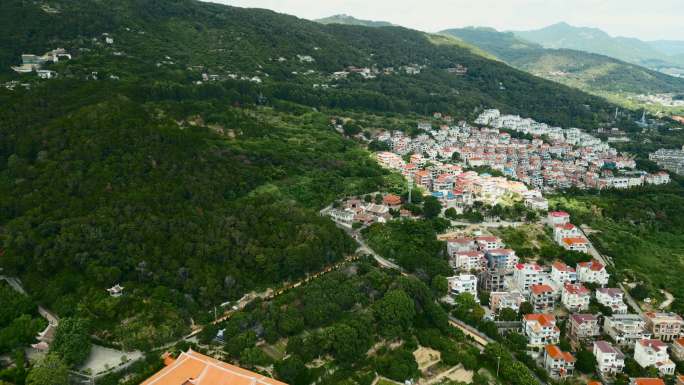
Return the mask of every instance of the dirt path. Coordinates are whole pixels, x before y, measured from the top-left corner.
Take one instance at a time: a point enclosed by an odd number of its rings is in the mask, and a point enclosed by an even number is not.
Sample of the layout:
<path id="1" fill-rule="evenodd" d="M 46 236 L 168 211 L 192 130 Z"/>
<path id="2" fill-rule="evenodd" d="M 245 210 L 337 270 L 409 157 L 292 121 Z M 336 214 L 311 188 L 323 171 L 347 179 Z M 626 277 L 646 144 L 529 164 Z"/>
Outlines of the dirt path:
<path id="1" fill-rule="evenodd" d="M 660 292 L 667 298 L 664 302 L 659 305 L 659 309 L 663 310 L 670 306 L 673 302 L 674 302 L 675 298 L 672 294 L 664 290 L 660 290 Z"/>

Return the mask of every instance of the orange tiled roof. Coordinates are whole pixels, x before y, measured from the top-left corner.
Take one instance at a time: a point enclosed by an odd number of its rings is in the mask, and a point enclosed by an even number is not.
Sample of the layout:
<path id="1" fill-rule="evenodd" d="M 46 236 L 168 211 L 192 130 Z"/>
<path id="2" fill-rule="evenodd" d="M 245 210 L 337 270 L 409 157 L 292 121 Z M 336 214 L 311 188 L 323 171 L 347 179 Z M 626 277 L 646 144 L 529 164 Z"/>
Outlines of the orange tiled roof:
<path id="1" fill-rule="evenodd" d="M 662 379 L 658 378 L 635 378 L 634 380 L 634 384 L 637 385 L 665 385 L 664 381 Z"/>
<path id="2" fill-rule="evenodd" d="M 398 196 L 394 194 L 387 194 L 383 199 L 384 203 L 388 205 L 397 205 L 401 204 L 401 198 Z"/>
<path id="3" fill-rule="evenodd" d="M 563 352 L 558 346 L 554 345 L 547 345 L 545 348 L 548 355 L 555 359 L 555 360 L 562 359 L 567 362 L 574 362 L 575 360 L 574 356 L 568 352 Z"/>
<path id="4" fill-rule="evenodd" d="M 548 285 L 544 284 L 541 284 L 537 285 L 532 285 L 530 288 L 533 294 L 537 295 L 550 292 L 553 292 L 553 289 Z"/>
<path id="5" fill-rule="evenodd" d="M 548 326 L 555 322 L 555 316 L 552 314 L 546 314 L 534 313 L 532 314 L 526 314 L 524 317 L 526 321 L 536 321 L 542 326 Z"/>
<path id="6" fill-rule="evenodd" d="M 590 294 L 590 290 L 585 287 L 581 284 L 574 284 L 566 283 L 564 286 L 564 290 L 569 293 L 575 295 L 581 295 Z"/>
<path id="7" fill-rule="evenodd" d="M 182 385 L 190 383 L 194 385 L 287 385 L 287 384 L 241 368 L 223 362 L 190 350 L 181 354 L 174 362 L 167 366 L 145 381 L 140 385 Z"/>
<path id="8" fill-rule="evenodd" d="M 563 238 L 563 242 L 568 245 L 579 244 L 585 244 L 589 243 L 583 238 L 579 237 L 572 237 L 570 238 Z"/>
<path id="9" fill-rule="evenodd" d="M 562 271 L 574 272 L 575 270 L 563 262 L 557 261 L 553 263 L 553 267 L 557 270 Z"/>

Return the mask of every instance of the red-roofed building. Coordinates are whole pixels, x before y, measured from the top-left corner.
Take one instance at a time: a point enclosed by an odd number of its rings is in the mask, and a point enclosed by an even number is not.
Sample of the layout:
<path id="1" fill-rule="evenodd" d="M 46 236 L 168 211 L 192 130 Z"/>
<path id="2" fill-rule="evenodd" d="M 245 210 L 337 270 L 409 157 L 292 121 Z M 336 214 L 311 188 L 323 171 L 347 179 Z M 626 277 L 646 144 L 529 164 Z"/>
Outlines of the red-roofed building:
<path id="1" fill-rule="evenodd" d="M 581 284 L 574 284 L 566 283 L 563 287 L 561 297 L 562 304 L 571 312 L 576 312 L 588 310 L 591 298 L 591 291 Z"/>
<path id="2" fill-rule="evenodd" d="M 544 274 L 540 266 L 535 263 L 517 263 L 513 271 L 513 279 L 517 286 L 517 288 L 523 292 L 527 292 L 532 285 L 537 285 L 543 283 Z"/>
<path id="3" fill-rule="evenodd" d="M 187 352 L 183 352 L 176 360 L 164 360 L 169 364 L 144 382 L 140 385 L 258 385 L 287 385 L 287 384 L 270 378 L 223 362 L 190 350 Z"/>
<path id="4" fill-rule="evenodd" d="M 567 238 L 573 238 L 582 237 L 583 235 L 579 228 L 574 225 L 570 223 L 567 223 L 563 225 L 558 225 L 554 226 L 554 234 L 553 232 L 554 239 L 557 243 L 561 243 L 562 239 Z"/>
<path id="5" fill-rule="evenodd" d="M 532 348 L 541 348 L 549 344 L 556 344 L 559 342 L 560 334 L 560 330 L 556 325 L 556 320 L 554 314 L 547 314 L 535 313 L 533 314 L 526 314 L 523 319 L 524 333 L 528 339 L 528 346 Z"/>
<path id="6" fill-rule="evenodd" d="M 553 211 L 548 213 L 547 217 L 547 221 L 548 225 L 554 227 L 557 225 L 563 225 L 570 222 L 570 216 L 567 212 L 561 211 Z"/>
<path id="7" fill-rule="evenodd" d="M 589 244 L 588 240 L 583 237 L 579 236 L 575 237 L 562 238 L 560 244 L 563 247 L 567 250 L 580 252 L 587 253 Z"/>
<path id="8" fill-rule="evenodd" d="M 535 312 L 539 312 L 552 311 L 555 306 L 555 302 L 556 296 L 554 290 L 551 286 L 544 284 L 537 284 L 530 286 L 530 302 Z"/>
<path id="9" fill-rule="evenodd" d="M 577 275 L 575 269 L 571 267 L 560 261 L 557 261 L 552 264 L 551 273 L 551 280 L 555 282 L 558 286 L 562 286 L 566 283 L 576 283 L 577 279 Z"/>
<path id="10" fill-rule="evenodd" d="M 577 275 L 580 282 L 597 284 L 603 286 L 607 285 L 609 280 L 609 275 L 605 268 L 603 264 L 596 260 L 593 260 L 588 262 L 582 262 L 577 265 Z"/>
<path id="11" fill-rule="evenodd" d="M 552 378 L 557 379 L 562 379 L 573 375 L 575 363 L 575 358 L 570 352 L 564 352 L 556 345 L 545 345 L 544 363 L 544 367 Z"/>
<path id="12" fill-rule="evenodd" d="M 398 195 L 392 194 L 388 194 L 383 197 L 383 203 L 388 206 L 394 209 L 395 209 L 401 206 L 401 199 Z"/>
<path id="13" fill-rule="evenodd" d="M 480 236 L 475 238 L 479 248 L 484 251 L 499 249 L 503 248 L 505 246 L 503 242 L 500 238 L 493 236 Z"/>
<path id="14" fill-rule="evenodd" d="M 630 381 L 630 385 L 665 385 L 665 383 L 662 379 L 658 378 L 632 378 Z"/>

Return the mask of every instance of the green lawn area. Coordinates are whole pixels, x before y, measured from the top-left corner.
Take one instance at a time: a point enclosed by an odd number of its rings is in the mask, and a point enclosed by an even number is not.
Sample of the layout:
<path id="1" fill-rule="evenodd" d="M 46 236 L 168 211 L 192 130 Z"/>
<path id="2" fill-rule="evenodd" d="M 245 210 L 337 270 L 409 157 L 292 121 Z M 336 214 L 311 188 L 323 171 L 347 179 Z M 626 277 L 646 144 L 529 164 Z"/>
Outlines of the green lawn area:
<path id="1" fill-rule="evenodd" d="M 282 360 L 286 354 L 287 340 L 284 338 L 277 341 L 276 343 L 272 344 L 263 345 L 261 348 L 266 354 L 275 360 Z"/>

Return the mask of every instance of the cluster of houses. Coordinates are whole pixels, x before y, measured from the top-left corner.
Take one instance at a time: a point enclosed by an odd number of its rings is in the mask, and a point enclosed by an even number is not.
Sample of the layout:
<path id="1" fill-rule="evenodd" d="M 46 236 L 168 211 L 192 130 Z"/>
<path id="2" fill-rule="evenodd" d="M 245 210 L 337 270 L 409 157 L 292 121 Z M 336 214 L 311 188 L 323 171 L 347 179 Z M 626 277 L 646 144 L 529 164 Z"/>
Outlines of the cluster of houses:
<path id="1" fill-rule="evenodd" d="M 442 120 L 434 127 L 431 122 L 420 122 L 417 127 L 424 132 L 412 138 L 400 132 L 381 132 L 375 139 L 387 144 L 393 153 L 400 156 L 417 153 L 427 162 L 431 163 L 444 161 L 452 163 L 453 155 L 458 153 L 462 165 L 470 167 L 486 166 L 501 172 L 506 176 L 522 182 L 537 189 L 550 190 L 573 187 L 584 188 L 626 188 L 649 184 L 669 184 L 669 174 L 662 172 L 651 174 L 633 169 L 637 166 L 632 157 L 621 155 L 607 143 L 577 128 L 564 129 L 550 126 L 517 116 L 503 115 L 497 110 L 486 110 L 475 120 L 476 124 L 492 126 L 479 128 L 471 126 L 462 121 L 454 125 L 452 118 L 442 119 L 441 113 L 434 118 Z M 417 172 L 420 165 L 412 162 L 403 165 L 396 160 L 388 159 L 394 169 L 402 168 L 406 174 Z M 502 129 L 528 134 L 532 138 L 516 138 Z"/>
<path id="2" fill-rule="evenodd" d="M 659 166 L 677 174 L 684 175 L 684 146 L 680 149 L 660 149 L 648 155 L 650 160 L 656 162 Z"/>
<path id="3" fill-rule="evenodd" d="M 558 317 L 566 319 L 566 336 L 574 348 L 592 350 L 598 364 L 597 371 L 606 381 L 625 369 L 625 351 L 629 351 L 637 363 L 644 368 L 654 367 L 663 376 L 675 375 L 675 365 L 670 355 L 684 361 L 684 318 L 674 313 L 658 313 L 630 314 L 621 289 L 608 286 L 610 277 L 605 265 L 596 260 L 578 263 L 574 268 L 558 260 L 550 266 L 542 266 L 534 262 L 520 263 L 513 250 L 507 249 L 500 238 L 489 236 L 447 238 L 447 248 L 451 265 L 458 274 L 448 279 L 451 297 L 468 292 L 477 298 L 479 290 L 489 292 L 489 307 L 484 309 L 492 320 L 506 308 L 518 313 L 523 303 L 529 303 L 532 312 L 523 316 L 520 329 L 527 339 L 528 350 L 548 372 L 552 378 L 561 379 L 573 375 L 576 359 L 572 353 L 564 351 L 558 346 L 561 336 Z M 562 212 L 549 212 L 546 223 L 554 229 L 554 236 L 570 249 L 568 239 L 581 238 L 588 242 L 574 226 L 570 227 L 569 214 Z M 603 311 L 594 315 L 590 310 L 594 301 Z"/>
<path id="4" fill-rule="evenodd" d="M 358 197 L 354 197 L 343 201 L 339 207 L 335 207 L 323 210 L 323 214 L 328 215 L 337 223 L 343 226 L 350 228 L 356 223 L 362 225 L 369 225 L 373 223 L 385 223 L 390 220 L 393 216 L 390 210 L 395 210 L 402 217 L 411 217 L 412 215 L 410 211 L 401 208 L 402 200 L 397 194 L 384 194 L 381 202 L 377 202 L 373 200 L 367 201 Z"/>
<path id="5" fill-rule="evenodd" d="M 465 171 L 462 165 L 446 163 L 425 157 L 420 154 L 411 154 L 408 163 L 397 153 L 384 151 L 376 154 L 377 161 L 381 166 L 399 172 L 414 185 L 422 188 L 440 200 L 443 206 L 447 208 L 455 208 L 460 214 L 467 207 L 471 206 L 476 202 L 481 202 L 488 205 L 503 204 L 512 200 L 522 200 L 528 208 L 538 210 L 548 210 L 548 202 L 542 195 L 541 191 L 534 189 L 530 190 L 524 183 L 506 178 L 493 176 L 487 173 L 480 173 L 473 171 Z M 395 133 L 394 137 L 405 137 L 400 133 Z"/>
<path id="6" fill-rule="evenodd" d="M 570 223 L 570 216 L 567 212 L 561 211 L 550 211 L 547 216 L 547 225 L 553 229 L 553 237 L 555 242 L 567 250 L 569 250 L 587 253 L 589 246 L 589 242 L 584 235 L 584 233 L 576 226 Z"/>
<path id="7" fill-rule="evenodd" d="M 20 74 L 35 72 L 40 78 L 49 79 L 56 77 L 57 73 L 51 70 L 41 69 L 48 63 L 56 63 L 62 60 L 68 60 L 72 58 L 70 54 L 66 52 L 66 50 L 62 48 L 58 48 L 47 52 L 43 55 L 27 54 L 21 54 L 22 64 L 18 66 L 12 66 L 11 69 Z"/>
<path id="8" fill-rule="evenodd" d="M 530 141 L 524 139 L 514 140 L 504 137 L 505 141 L 531 145 L 532 153 L 536 156 L 531 165 L 523 159 L 523 164 L 513 162 L 513 168 L 509 171 L 520 179 L 531 178 L 528 183 L 563 188 L 572 186 L 582 188 L 628 188 L 645 184 L 662 184 L 669 183 L 669 176 L 662 172 L 652 174 L 633 170 L 636 166 L 634 159 L 620 154 L 607 143 L 592 135 L 577 128 L 566 128 L 554 127 L 515 115 L 502 115 L 498 109 L 485 110 L 475 121 L 476 124 L 486 125 L 496 129 L 504 129 L 531 135 L 534 139 Z M 629 169 L 629 171 L 619 172 L 624 169 Z M 530 153 L 528 146 L 526 153 Z"/>

